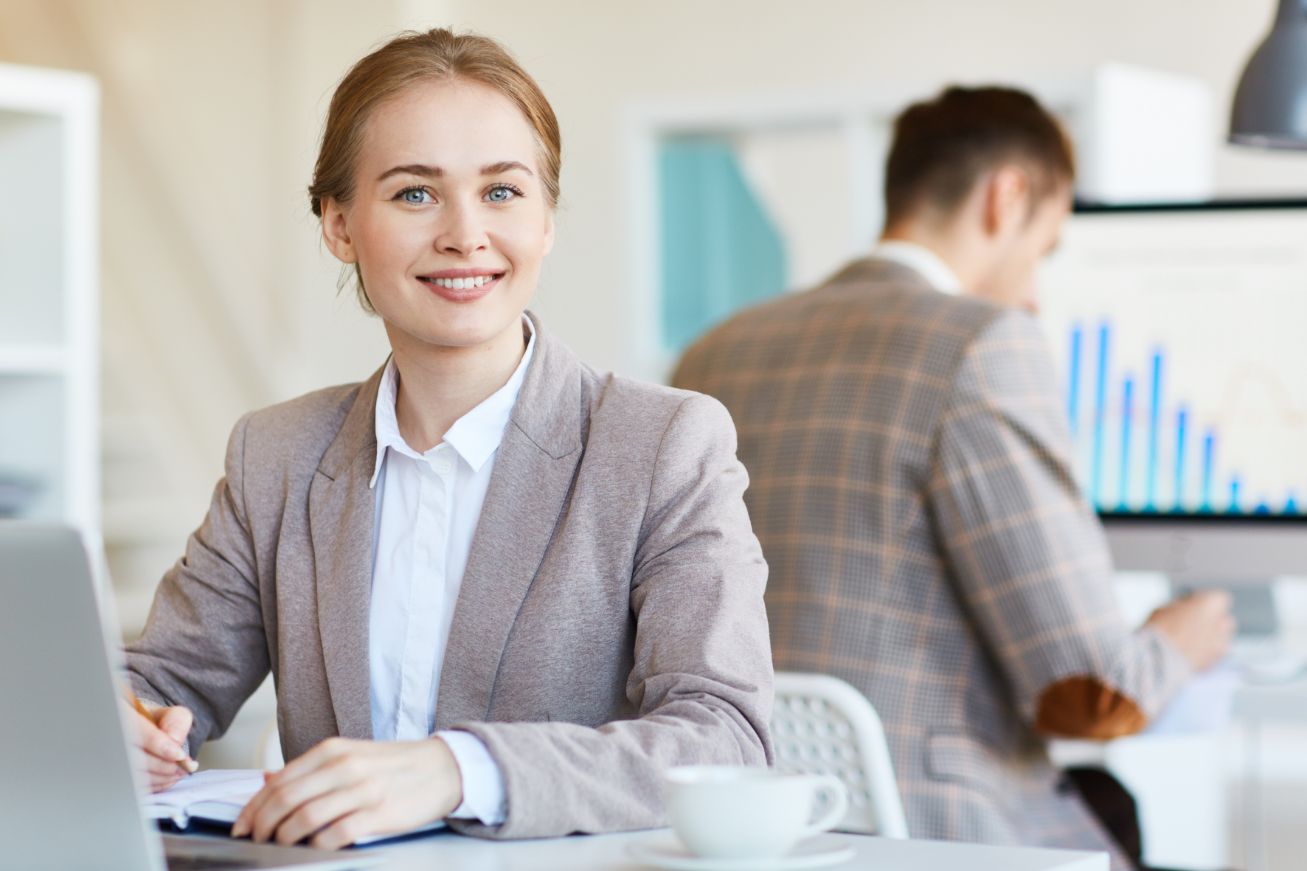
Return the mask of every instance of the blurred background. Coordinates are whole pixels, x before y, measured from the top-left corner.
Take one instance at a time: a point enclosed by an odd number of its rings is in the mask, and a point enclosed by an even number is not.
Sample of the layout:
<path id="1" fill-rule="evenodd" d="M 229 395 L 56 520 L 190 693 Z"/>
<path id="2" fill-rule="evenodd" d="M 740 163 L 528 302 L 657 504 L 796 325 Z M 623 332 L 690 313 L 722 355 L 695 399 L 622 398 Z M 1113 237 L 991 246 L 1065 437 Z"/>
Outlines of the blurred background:
<path id="1" fill-rule="evenodd" d="M 40 232 L 64 233 L 41 203 L 56 198 L 79 215 L 81 240 L 98 240 L 99 262 L 78 293 L 0 310 L 0 468 L 0 501 L 44 486 L 23 473 L 24 458 L 66 436 L 79 459 L 50 474 L 76 476 L 77 515 L 102 535 L 125 635 L 140 631 L 155 584 L 202 516 L 221 469 L 226 437 L 240 413 L 319 387 L 364 378 L 384 361 L 387 347 L 380 325 L 337 288 L 339 267 L 323 247 L 305 194 L 331 89 L 351 63 L 401 29 L 441 26 L 478 30 L 503 42 L 539 81 L 561 120 L 564 154 L 557 240 L 533 308 L 589 364 L 659 381 L 692 336 L 737 306 L 814 281 L 872 244 L 880 225 L 880 167 L 893 113 L 949 82 L 1017 84 L 1031 89 L 1062 113 L 1081 150 L 1081 198 L 1097 200 L 1307 196 L 1307 156 L 1225 145 L 1230 101 L 1241 69 L 1274 18 L 1275 0 L 880 0 L 588 2 L 577 0 L 226 0 L 0 0 L 0 64 L 77 71 L 95 78 L 82 106 L 100 106 L 93 128 L 78 135 L 92 175 L 60 175 L 57 135 L 0 110 L 0 209 L 0 284 L 42 272 Z M 1247 744 L 1237 735 L 1177 753 L 1217 753 L 1213 776 L 1234 786 L 1160 834 L 1162 856 L 1198 867 L 1224 867 L 1249 851 L 1243 818 Z M 57 402 L 41 393 L 76 368 L 86 401 L 66 403 L 55 432 L 33 434 L 20 414 Z M 1269 860 L 1289 869 L 1302 847 L 1284 805 L 1267 801 Z M 25 356 L 18 352 L 55 319 L 67 348 Z M 1307 739 L 1291 726 L 1278 726 L 1284 759 L 1306 758 Z M 1286 797 L 1307 781 L 1306 765 L 1271 764 L 1280 774 Z M 244 730 L 256 730 L 268 711 L 266 693 Z"/>
<path id="2" fill-rule="evenodd" d="M 784 287 L 811 282 L 872 242 L 879 224 L 879 143 L 873 126 L 861 170 L 845 157 L 847 113 L 892 113 L 948 82 L 1021 82 L 1055 103 L 1087 88 L 1106 63 L 1119 63 L 1184 75 L 1209 89 L 1210 174 L 1215 191 L 1224 194 L 1307 193 L 1307 157 L 1224 146 L 1226 111 L 1241 66 L 1272 20 L 1273 0 L 1069 3 L 1034 0 L 829 2 L 479 2 L 236 0 L 218 5 L 187 0 L 0 0 L 0 62 L 79 70 L 95 75 L 101 90 L 100 309 L 104 535 L 124 621 L 137 626 L 156 580 L 198 521 L 221 469 L 226 437 L 240 413 L 320 386 L 363 379 L 385 359 L 385 335 L 337 285 L 339 267 L 323 247 L 305 193 L 330 92 L 351 63 L 400 29 L 441 25 L 479 30 L 504 42 L 539 81 L 561 118 L 564 155 L 558 234 L 534 308 L 590 364 L 652 379 L 664 378 L 676 349 L 705 325 L 693 312 L 665 333 L 651 275 L 662 252 L 640 242 L 640 228 L 654 229 L 658 216 L 636 213 L 631 202 L 657 166 L 635 129 L 733 131 L 717 109 L 725 106 L 758 131 L 746 156 L 779 169 L 766 176 L 780 207 L 762 220 L 790 222 L 803 236 L 784 251 Z M 772 262 L 745 291 L 767 293 L 778 267 Z M 1141 135 L 1132 148 L 1158 148 Z M 694 160 L 692 136 L 681 155 Z"/>

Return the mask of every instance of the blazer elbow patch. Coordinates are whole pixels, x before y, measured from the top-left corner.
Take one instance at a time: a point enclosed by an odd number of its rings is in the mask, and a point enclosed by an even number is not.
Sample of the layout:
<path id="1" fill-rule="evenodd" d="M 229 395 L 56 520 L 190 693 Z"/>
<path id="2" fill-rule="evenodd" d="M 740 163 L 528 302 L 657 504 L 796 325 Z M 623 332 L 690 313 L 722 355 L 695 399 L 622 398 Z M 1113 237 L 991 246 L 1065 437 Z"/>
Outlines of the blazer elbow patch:
<path id="1" fill-rule="evenodd" d="M 1143 729 L 1147 723 L 1147 717 L 1135 701 L 1116 689 L 1091 676 L 1081 675 L 1062 679 L 1048 686 L 1039 697 L 1034 726 L 1037 731 L 1050 736 L 1099 740 L 1107 740 L 1133 734 Z"/>

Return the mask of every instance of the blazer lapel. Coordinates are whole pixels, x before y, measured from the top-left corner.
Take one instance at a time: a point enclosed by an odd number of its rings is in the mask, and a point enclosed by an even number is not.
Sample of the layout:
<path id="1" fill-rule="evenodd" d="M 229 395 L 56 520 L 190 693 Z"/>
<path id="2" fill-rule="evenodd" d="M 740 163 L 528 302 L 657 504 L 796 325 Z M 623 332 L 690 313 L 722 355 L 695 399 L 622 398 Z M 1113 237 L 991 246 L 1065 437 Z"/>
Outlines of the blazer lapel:
<path id="1" fill-rule="evenodd" d="M 535 352 L 499 449 L 471 548 L 456 606 L 442 670 L 436 714 L 438 730 L 459 722 L 485 720 L 489 715 L 499 664 L 513 624 L 552 539 L 569 492 L 582 451 L 581 434 L 582 408 L 580 363 L 568 349 L 543 330 L 534 315 L 530 315 L 537 331 Z"/>
<path id="2" fill-rule="evenodd" d="M 375 513 L 375 493 L 368 487 L 376 459 L 375 406 L 382 369 L 363 384 L 334 441 L 324 454 L 309 491 L 309 515 L 317 594 L 318 620 L 329 691 L 340 736 L 364 739 L 372 737 L 368 648 L 368 629 Z"/>

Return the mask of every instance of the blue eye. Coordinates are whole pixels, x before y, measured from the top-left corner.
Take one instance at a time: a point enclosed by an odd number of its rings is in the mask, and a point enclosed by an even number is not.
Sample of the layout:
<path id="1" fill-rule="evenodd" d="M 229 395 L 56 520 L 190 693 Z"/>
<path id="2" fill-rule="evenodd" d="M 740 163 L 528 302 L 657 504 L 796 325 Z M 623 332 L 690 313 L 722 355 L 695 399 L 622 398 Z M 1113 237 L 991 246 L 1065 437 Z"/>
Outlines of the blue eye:
<path id="1" fill-rule="evenodd" d="M 420 187 L 409 187 L 402 190 L 396 195 L 396 199 L 400 199 L 409 204 L 423 204 L 431 201 L 429 195 L 426 190 Z"/>
<path id="2" fill-rule="evenodd" d="M 492 203 L 505 203 L 521 195 L 520 191 L 509 185 L 501 185 L 495 186 L 488 191 L 485 198 Z"/>

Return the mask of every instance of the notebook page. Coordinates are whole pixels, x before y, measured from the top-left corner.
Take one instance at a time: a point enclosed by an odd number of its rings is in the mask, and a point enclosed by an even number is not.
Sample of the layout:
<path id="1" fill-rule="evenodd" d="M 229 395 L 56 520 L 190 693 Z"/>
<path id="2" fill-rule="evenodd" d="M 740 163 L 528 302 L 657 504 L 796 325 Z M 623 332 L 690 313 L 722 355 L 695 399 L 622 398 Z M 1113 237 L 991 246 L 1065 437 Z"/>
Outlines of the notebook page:
<path id="1" fill-rule="evenodd" d="M 225 819 L 227 814 L 218 815 L 212 812 L 229 808 L 235 811 L 229 815 L 233 821 L 236 814 L 263 785 L 263 771 L 255 769 L 210 769 L 185 777 L 171 788 L 147 797 L 141 804 L 147 817 L 170 819 L 180 827 L 185 827 L 192 812 L 204 810 L 196 815 L 211 818 Z"/>
<path id="2" fill-rule="evenodd" d="M 264 784 L 264 771 L 256 769 L 209 769 L 184 778 L 171 788 L 146 798 L 143 803 L 145 816 L 155 819 L 169 819 L 180 828 L 186 828 L 191 817 L 212 822 L 233 823 L 240 811 Z M 399 833 L 362 837 L 353 846 L 361 847 L 445 828 L 446 824 L 442 819 L 432 823 Z"/>

